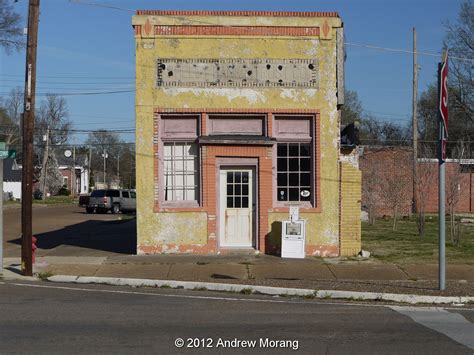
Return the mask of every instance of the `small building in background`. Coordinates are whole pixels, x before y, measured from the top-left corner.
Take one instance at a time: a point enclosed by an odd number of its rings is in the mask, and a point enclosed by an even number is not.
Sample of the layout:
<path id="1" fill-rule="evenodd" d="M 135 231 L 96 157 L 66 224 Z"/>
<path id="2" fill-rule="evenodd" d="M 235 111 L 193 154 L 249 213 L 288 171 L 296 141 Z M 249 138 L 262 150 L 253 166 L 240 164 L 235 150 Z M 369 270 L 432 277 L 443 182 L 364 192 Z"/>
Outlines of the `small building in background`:
<path id="1" fill-rule="evenodd" d="M 362 209 L 376 217 L 393 216 L 395 209 L 398 216 L 408 216 L 412 213 L 413 189 L 413 151 L 411 147 L 396 146 L 360 147 L 360 166 L 362 173 Z M 448 201 L 451 195 L 456 198 L 455 212 L 460 213 L 474 212 L 474 159 L 446 159 L 446 196 Z M 423 208 L 426 213 L 438 213 L 438 160 L 433 158 L 418 158 L 417 170 L 420 178 L 423 182 L 418 188 L 418 209 Z"/>
<path id="2" fill-rule="evenodd" d="M 12 159 L 3 159 L 3 180 L 4 178 L 3 187 L 4 199 L 21 199 L 22 187 L 21 188 L 22 174 L 21 167 L 17 164 L 16 160 Z"/>
<path id="3" fill-rule="evenodd" d="M 88 158 L 87 154 L 77 154 L 73 160 L 72 156 L 70 157 L 66 157 L 59 153 L 57 156 L 58 168 L 62 176 L 63 181 L 63 185 L 74 195 L 87 194 L 89 191 L 89 179 L 90 173 L 88 165 Z"/>
<path id="4" fill-rule="evenodd" d="M 146 10 L 137 12 L 133 19 L 136 47 L 136 175 L 137 183 L 137 253 L 223 253 L 233 250 L 279 254 L 282 221 L 288 219 L 289 206 L 299 206 L 301 218 L 306 221 L 306 254 L 317 256 L 356 255 L 360 250 L 360 198 L 361 180 L 356 151 L 347 148 L 341 154 L 340 133 L 340 108 L 344 101 L 344 43 L 342 19 L 335 12 L 211 11 L 159 11 Z"/>

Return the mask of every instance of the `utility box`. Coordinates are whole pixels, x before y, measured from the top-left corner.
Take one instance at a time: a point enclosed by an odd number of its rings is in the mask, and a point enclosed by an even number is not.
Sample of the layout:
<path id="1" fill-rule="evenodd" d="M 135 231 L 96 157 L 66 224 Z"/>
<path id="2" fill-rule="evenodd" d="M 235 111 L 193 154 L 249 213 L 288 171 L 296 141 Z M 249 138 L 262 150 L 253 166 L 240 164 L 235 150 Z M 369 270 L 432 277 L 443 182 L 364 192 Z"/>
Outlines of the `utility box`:
<path id="1" fill-rule="evenodd" d="M 290 207 L 290 220 L 282 221 L 282 232 L 281 255 L 282 258 L 305 258 L 305 221 L 300 219 L 299 218 L 299 210 L 296 208 Z"/>

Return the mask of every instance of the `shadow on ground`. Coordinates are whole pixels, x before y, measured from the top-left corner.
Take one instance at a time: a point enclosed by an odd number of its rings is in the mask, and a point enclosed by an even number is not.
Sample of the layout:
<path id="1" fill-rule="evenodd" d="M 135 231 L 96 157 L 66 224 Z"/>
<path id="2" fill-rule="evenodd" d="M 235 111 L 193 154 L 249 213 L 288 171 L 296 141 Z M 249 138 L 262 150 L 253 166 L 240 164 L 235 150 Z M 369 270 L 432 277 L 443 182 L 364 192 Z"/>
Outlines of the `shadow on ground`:
<path id="1" fill-rule="evenodd" d="M 41 256 L 41 250 L 54 250 L 47 255 L 53 256 L 55 248 L 63 245 L 96 250 L 121 254 L 136 254 L 136 218 L 127 220 L 114 220 L 110 221 L 96 220 L 91 220 L 67 226 L 63 228 L 53 231 L 34 235 L 37 239 L 38 255 Z M 21 245 L 21 238 L 9 241 L 11 243 Z M 72 251 L 71 256 L 75 256 Z"/>

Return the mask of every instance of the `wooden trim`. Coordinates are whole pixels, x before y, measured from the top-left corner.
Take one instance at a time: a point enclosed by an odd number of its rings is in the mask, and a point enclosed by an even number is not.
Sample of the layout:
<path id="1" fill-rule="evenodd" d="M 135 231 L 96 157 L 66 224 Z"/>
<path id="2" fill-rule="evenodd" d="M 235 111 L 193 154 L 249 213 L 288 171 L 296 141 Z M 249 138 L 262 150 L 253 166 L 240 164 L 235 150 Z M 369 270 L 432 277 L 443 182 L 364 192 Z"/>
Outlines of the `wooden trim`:
<path id="1" fill-rule="evenodd" d="M 175 108 L 155 107 L 154 110 L 155 114 L 182 113 L 199 113 L 203 112 L 210 113 L 219 113 L 224 114 L 229 113 L 262 114 L 260 113 L 269 114 L 269 113 L 276 114 L 308 114 L 312 115 L 321 113 L 318 109 L 283 109 L 261 108 L 220 108 L 222 109 L 214 108 Z"/>

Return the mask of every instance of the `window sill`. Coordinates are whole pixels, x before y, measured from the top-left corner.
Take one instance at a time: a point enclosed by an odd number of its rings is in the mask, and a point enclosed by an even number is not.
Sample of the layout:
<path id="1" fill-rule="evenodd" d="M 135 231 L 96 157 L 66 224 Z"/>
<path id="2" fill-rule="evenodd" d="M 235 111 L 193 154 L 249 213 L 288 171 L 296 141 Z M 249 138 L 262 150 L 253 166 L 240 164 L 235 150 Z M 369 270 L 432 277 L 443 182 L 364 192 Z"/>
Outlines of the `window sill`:
<path id="1" fill-rule="evenodd" d="M 160 202 L 155 201 L 154 210 L 154 212 L 197 212 L 204 211 L 203 207 L 198 205 L 197 201 L 191 202 L 193 201 L 182 203 L 184 202 L 164 202 L 158 203 Z"/>
<path id="2" fill-rule="evenodd" d="M 300 213 L 319 213 L 321 212 L 321 208 L 320 206 L 312 207 L 314 206 L 304 205 L 292 205 L 299 208 Z M 274 206 L 273 208 L 269 210 L 269 212 L 278 213 L 289 213 L 290 206 Z"/>

